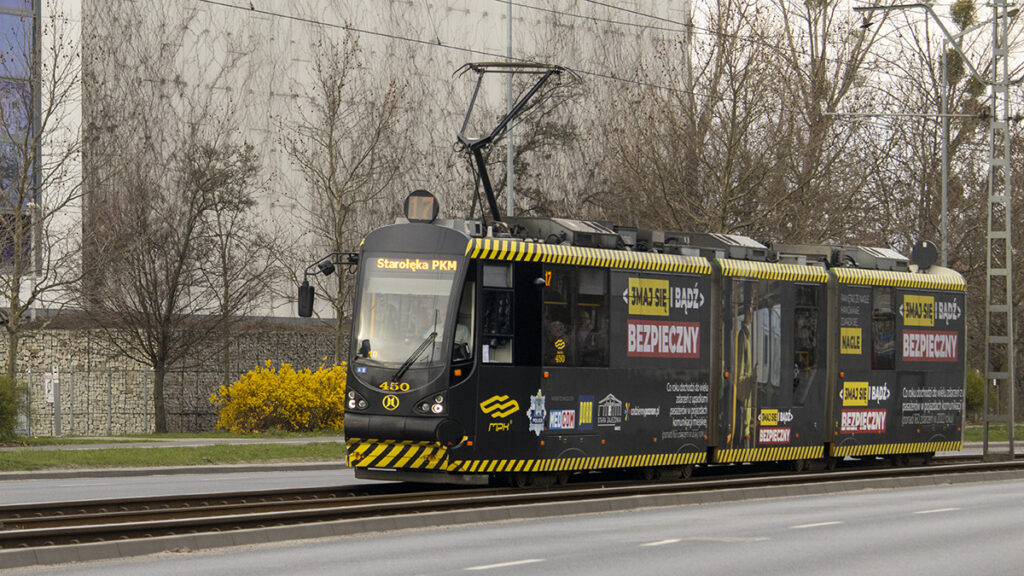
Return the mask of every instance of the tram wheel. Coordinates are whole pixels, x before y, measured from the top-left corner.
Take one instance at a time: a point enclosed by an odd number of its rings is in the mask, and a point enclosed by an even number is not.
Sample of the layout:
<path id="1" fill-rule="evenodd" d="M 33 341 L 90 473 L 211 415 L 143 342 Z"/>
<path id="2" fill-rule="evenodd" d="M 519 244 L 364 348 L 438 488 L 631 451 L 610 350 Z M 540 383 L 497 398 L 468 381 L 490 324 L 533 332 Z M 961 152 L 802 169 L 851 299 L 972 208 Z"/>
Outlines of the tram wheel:
<path id="1" fill-rule="evenodd" d="M 519 488 L 524 488 L 532 485 L 532 479 L 529 473 L 517 472 L 509 475 L 509 483 L 512 487 Z"/>
<path id="2" fill-rule="evenodd" d="M 890 456 L 890 461 L 893 467 L 905 466 L 910 463 L 910 456 L 906 454 L 898 454 Z"/>
<path id="3" fill-rule="evenodd" d="M 838 459 L 834 457 L 826 457 L 824 461 L 824 466 L 825 470 L 830 471 L 835 470 L 838 464 Z"/>
<path id="4" fill-rule="evenodd" d="M 681 479 L 687 479 L 691 477 L 693 473 L 694 469 L 694 465 L 688 464 L 682 467 L 680 471 L 680 475 L 679 475 Z"/>
<path id="5" fill-rule="evenodd" d="M 920 453 L 916 454 L 909 458 L 910 463 L 916 466 L 924 466 L 928 465 L 931 461 L 935 453 Z"/>
<path id="6" fill-rule="evenodd" d="M 798 459 L 791 462 L 793 472 L 801 472 L 807 469 L 807 462 L 803 459 Z"/>
<path id="7" fill-rule="evenodd" d="M 570 476 L 570 473 L 566 471 L 562 471 L 555 474 L 555 484 L 562 486 L 568 484 Z"/>

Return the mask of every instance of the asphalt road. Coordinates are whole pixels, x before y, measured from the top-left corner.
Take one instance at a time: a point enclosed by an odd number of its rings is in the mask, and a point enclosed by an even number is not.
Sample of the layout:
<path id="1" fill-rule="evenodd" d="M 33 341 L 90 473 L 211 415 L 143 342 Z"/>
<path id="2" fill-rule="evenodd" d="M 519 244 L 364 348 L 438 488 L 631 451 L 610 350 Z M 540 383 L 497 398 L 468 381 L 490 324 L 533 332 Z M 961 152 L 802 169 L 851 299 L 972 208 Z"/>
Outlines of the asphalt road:
<path id="1" fill-rule="evenodd" d="M 241 490 L 257 490 L 327 487 L 373 482 L 355 479 L 351 469 L 339 465 L 331 468 L 295 466 L 293 471 L 274 469 L 229 473 L 162 474 L 134 476 L 103 476 L 36 478 L 25 480 L 0 480 L 0 505 L 24 504 L 102 499 L 117 497 L 137 497 L 200 494 Z"/>
<path id="2" fill-rule="evenodd" d="M 82 575 L 199 575 L 358 574 L 363 575 L 538 574 L 580 575 L 699 574 L 871 575 L 1019 575 L 1024 565 L 1024 480 L 779 498 L 668 508 L 405 531 L 198 552 L 185 551 L 114 561 L 13 570 L 9 574 Z"/>

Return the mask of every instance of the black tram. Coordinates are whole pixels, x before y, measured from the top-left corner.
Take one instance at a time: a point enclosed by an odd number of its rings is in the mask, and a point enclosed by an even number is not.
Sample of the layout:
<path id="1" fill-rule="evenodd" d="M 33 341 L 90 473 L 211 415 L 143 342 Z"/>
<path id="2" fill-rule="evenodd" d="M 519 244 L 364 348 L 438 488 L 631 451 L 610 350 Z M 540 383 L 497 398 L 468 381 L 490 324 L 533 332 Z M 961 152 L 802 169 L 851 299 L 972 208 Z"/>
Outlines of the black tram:
<path id="1" fill-rule="evenodd" d="M 965 386 L 965 285 L 962 276 L 925 257 L 914 264 L 893 250 L 844 246 L 766 246 L 741 236 L 647 231 L 576 220 L 509 218 L 488 225 L 475 221 L 434 221 L 436 202 L 429 194 L 417 192 L 406 207 L 424 203 L 428 217 L 387 226 L 368 234 L 360 248 L 348 372 L 345 426 L 349 462 L 358 477 L 468 483 L 510 480 L 519 486 L 539 479 L 564 481 L 573 472 L 635 468 L 650 477 L 686 476 L 694 465 L 754 462 L 791 462 L 796 469 L 814 462 L 826 467 L 845 457 L 889 457 L 898 463 L 960 448 Z"/>

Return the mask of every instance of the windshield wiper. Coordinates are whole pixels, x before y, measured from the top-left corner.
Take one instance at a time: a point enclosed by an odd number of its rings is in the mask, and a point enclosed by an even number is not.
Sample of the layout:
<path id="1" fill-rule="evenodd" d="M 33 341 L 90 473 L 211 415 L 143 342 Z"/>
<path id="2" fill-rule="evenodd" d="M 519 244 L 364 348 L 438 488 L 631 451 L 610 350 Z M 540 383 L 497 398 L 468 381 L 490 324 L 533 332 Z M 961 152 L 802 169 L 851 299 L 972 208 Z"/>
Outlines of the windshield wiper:
<path id="1" fill-rule="evenodd" d="M 409 357 L 399 368 L 391 378 L 391 382 L 397 382 L 418 358 L 429 345 L 436 339 L 437 333 L 436 331 L 430 333 L 420 345 L 413 351 Z"/>

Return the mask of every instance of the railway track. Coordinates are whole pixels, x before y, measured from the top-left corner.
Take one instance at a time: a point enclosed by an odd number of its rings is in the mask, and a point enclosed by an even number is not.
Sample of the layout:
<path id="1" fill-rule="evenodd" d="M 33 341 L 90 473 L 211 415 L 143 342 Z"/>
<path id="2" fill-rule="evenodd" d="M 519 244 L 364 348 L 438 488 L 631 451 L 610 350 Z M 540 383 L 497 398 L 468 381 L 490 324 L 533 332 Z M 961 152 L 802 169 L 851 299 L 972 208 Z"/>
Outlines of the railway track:
<path id="1" fill-rule="evenodd" d="M 689 480 L 666 483 L 640 483 L 618 480 L 614 476 L 543 489 L 497 489 L 489 488 L 423 491 L 421 487 L 394 484 L 366 485 L 318 490 L 242 492 L 227 494 L 96 501 L 0 507 L 0 550 L 82 544 L 164 536 L 227 531 L 353 519 L 545 503 L 561 503 L 610 498 L 707 492 L 743 488 L 755 488 L 852 480 L 977 473 L 998 470 L 1024 470 L 1024 461 L 988 463 L 960 457 L 937 459 L 933 465 L 917 467 L 848 466 L 839 470 L 821 473 L 759 473 L 735 474 L 735 467 L 710 468 Z"/>

